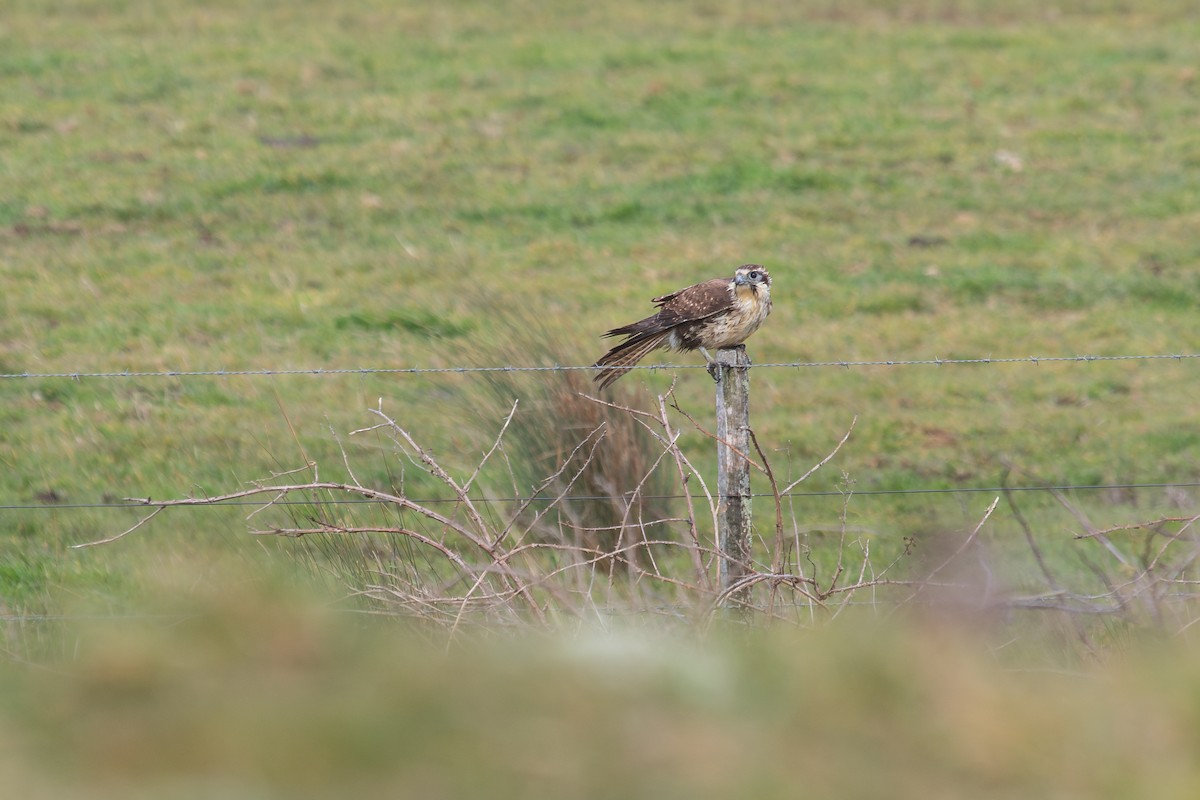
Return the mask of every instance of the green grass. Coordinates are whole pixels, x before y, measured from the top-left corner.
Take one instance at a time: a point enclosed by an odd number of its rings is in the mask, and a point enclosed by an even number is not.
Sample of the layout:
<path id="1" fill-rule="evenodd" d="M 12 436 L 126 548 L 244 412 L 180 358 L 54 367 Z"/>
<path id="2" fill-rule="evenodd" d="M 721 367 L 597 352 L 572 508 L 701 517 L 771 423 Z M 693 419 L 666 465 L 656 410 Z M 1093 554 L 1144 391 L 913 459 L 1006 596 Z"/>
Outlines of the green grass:
<path id="1" fill-rule="evenodd" d="M 562 360 L 583 363 L 598 354 L 597 332 L 644 311 L 647 297 L 751 259 L 770 264 L 776 279 L 776 314 L 752 346 L 757 361 L 1190 352 L 1198 345 L 1191 321 L 1197 300 L 1194 162 L 1196 19 L 1174 3 L 1132 9 L 1069 4 L 1050 16 L 1036 6 L 918 5 L 900 14 L 886 4 L 764 5 L 752 13 L 678 7 L 636 10 L 616 1 L 575 13 L 536 4 L 459 6 L 453 11 L 358 2 L 332 15 L 313 5 L 203 8 L 81 4 L 13 9 L 1 30 L 9 95 L 2 114 L 4 313 L 0 359 L 7 372 L 455 365 L 468 349 L 477 364 L 521 322 L 502 311 L 513 306 L 568 323 Z M 754 423 L 766 442 L 788 443 L 797 462 L 817 457 L 857 413 L 860 433 L 816 489 L 832 488 L 845 470 L 861 489 L 994 483 L 1007 459 L 1056 483 L 1194 481 L 1186 432 L 1197 420 L 1186 386 L 1195 364 L 1152 363 L 756 372 Z M 428 399 L 471 391 L 458 376 L 394 378 L 5 381 L 2 490 L 12 503 L 51 491 L 74 500 L 223 490 L 297 458 L 281 404 L 311 455 L 340 461 L 325 431 L 354 428 L 379 396 L 436 445 L 462 426 Z M 682 372 L 682 397 L 702 417 L 708 401 L 702 374 Z M 638 373 L 633 379 L 662 390 L 671 375 Z M 901 515 L 901 527 L 916 531 L 926 521 Z M 702 438 L 688 442 L 708 464 Z"/>
<path id="2" fill-rule="evenodd" d="M 768 2 L 746 7 L 716 3 L 417 3 L 108 3 L 9 3 L 0 25 L 0 373 L 493 365 L 512 361 L 514 332 L 535 319 L 547 328 L 559 363 L 588 364 L 602 352 L 600 332 L 649 311 L 648 298 L 752 261 L 768 264 L 775 280 L 773 317 L 749 344 L 756 363 L 1197 352 L 1200 270 L 1199 20 L 1189 2 Z M 754 371 L 752 420 L 780 475 L 799 475 L 831 449 L 857 415 L 855 434 L 840 456 L 801 489 L 855 488 L 846 523 L 886 555 L 914 536 L 920 559 L 977 522 L 992 495 L 872 495 L 865 492 L 1000 484 L 1083 484 L 1199 481 L 1195 360 Z M 500 422 L 475 375 L 421 375 L 0 380 L 0 505 L 65 504 L 223 492 L 315 460 L 325 479 L 345 476 L 337 432 L 360 479 L 427 492 L 434 485 L 379 440 L 346 439 L 379 403 L 449 464 L 468 474 Z M 0 604 L 13 613 L 129 613 L 155 601 L 149 587 L 166 565 L 190 564 L 207 575 L 226 557 L 264 572 L 307 573 L 293 543 L 250 540 L 239 511 L 177 510 L 109 548 L 69 549 L 133 525 L 132 512 L 61 508 L 0 510 Z M 1045 494 L 1017 498 L 1057 573 L 1094 589 L 1078 521 Z M 1195 512 L 1195 490 L 1076 492 L 1070 498 L 1099 526 Z M 1036 584 L 1018 521 L 1003 503 L 983 533 L 1000 578 Z M 678 377 L 677 398 L 700 421 L 710 419 L 711 385 L 701 370 L 638 372 L 625 380 L 646 404 Z M 800 530 L 839 530 L 842 497 L 799 497 L 789 509 Z M 13 653 L 70 650 L 57 633 L 33 639 L 15 622 Z M 693 431 L 680 443 L 710 473 L 712 443 Z M 322 573 L 319 591 L 346 589 Z"/>

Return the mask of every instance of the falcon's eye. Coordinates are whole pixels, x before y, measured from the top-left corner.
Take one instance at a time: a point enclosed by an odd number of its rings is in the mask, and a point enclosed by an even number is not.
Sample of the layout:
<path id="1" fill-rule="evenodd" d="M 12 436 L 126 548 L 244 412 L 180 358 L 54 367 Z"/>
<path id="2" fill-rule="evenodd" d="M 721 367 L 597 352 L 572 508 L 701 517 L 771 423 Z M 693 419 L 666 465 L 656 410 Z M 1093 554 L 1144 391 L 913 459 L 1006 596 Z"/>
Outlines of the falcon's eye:
<path id="1" fill-rule="evenodd" d="M 761 276 L 758 271 L 750 271 L 747 277 L 751 280 L 758 280 Z"/>

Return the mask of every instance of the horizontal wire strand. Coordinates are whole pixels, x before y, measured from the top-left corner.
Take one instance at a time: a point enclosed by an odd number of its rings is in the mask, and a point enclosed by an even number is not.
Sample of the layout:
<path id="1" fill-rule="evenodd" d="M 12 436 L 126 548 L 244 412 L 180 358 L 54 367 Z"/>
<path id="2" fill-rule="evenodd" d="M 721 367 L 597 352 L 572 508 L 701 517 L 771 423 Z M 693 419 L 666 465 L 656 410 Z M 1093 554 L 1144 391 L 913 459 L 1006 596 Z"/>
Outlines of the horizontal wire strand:
<path id="1" fill-rule="evenodd" d="M 144 378 L 296 376 L 449 373 L 540 372 L 596 369 L 593 365 L 548 366 L 440 367 L 311 369 L 211 370 L 95 372 L 0 373 L 0 379 L 86 379 Z M 752 368 L 870 367 L 1066 363 L 1087 363 L 1101 361 L 1183 360 L 1200 358 L 1200 353 L 1173 354 L 1049 356 L 1043 357 L 986 357 L 966 359 L 928 359 L 763 363 Z M 1199 482 L 1171 483 L 998 487 L 970 487 L 881 490 L 794 492 L 784 496 L 796 498 L 846 495 L 859 496 L 1048 491 L 1087 491 L 1119 489 L 1186 488 L 1200 486 Z M 153 503 L 97 503 L 0 504 L 0 510 L 20 510 L 153 508 Z M 278 501 L 274 505 L 308 505 L 371 504 L 379 501 L 359 499 L 346 500 Z M 706 368 L 703 364 L 636 365 L 634 369 L 662 370 Z M 198 507 L 266 505 L 265 501 L 231 501 Z M 480 498 L 476 502 L 514 503 L 527 501 L 531 498 Z M 455 499 L 438 498 L 413 501 L 432 504 L 460 501 Z M 570 498 L 577 501 L 612 499 L 607 497 L 586 496 Z M 658 495 L 644 499 L 681 499 L 684 495 Z M 773 497 L 768 492 L 754 497 Z M 546 502 L 550 498 L 532 498 Z"/>
<path id="2" fill-rule="evenodd" d="M 1143 483 L 990 487 L 939 487 L 908 489 L 886 489 L 845 491 L 831 490 L 782 494 L 780 498 L 808 498 L 838 496 L 878 496 L 1055 491 L 1097 491 L 1102 490 L 1188 488 L 1200 487 L 1200 482 L 1166 482 L 1162 483 Z M 171 506 L 181 508 L 203 508 L 278 505 L 282 506 L 343 505 L 362 505 L 387 504 L 386 500 L 359 498 L 341 499 L 283 500 L 239 500 Z M 156 502 L 117 502 L 16 504 L 0 505 L 0 510 L 137 509 L 150 509 L 172 504 L 172 500 Z M 559 499 L 547 497 L 506 497 L 502 498 L 472 498 L 473 503 L 505 503 L 550 502 Z M 462 502 L 457 498 L 407 499 L 415 504 L 430 505 Z M 614 499 L 608 496 L 588 495 L 584 496 L 568 496 L 562 499 L 574 501 L 597 501 Z M 641 495 L 643 500 L 669 500 L 686 498 L 683 494 Z M 774 498 L 773 493 L 751 493 L 754 498 Z M 264 493 L 270 492 L 272 487 L 264 487 Z"/>
<path id="3" fill-rule="evenodd" d="M 595 365 L 503 366 L 463 366 L 441 367 L 250 369 L 123 371 L 82 371 L 0 373 L 0 379 L 74 379 L 231 377 L 434 374 L 450 373 L 539 372 L 558 372 L 598 369 Z M 1047 363 L 1090 363 L 1094 362 L 1188 360 L 1200 359 L 1200 352 L 1167 354 L 1046 356 L 903 359 L 816 361 L 767 363 L 751 365 L 753 369 L 791 368 L 795 369 L 836 367 L 841 368 L 1021 364 L 1037 365 Z M 636 364 L 631 369 L 656 370 L 707 369 L 706 364 Z"/>

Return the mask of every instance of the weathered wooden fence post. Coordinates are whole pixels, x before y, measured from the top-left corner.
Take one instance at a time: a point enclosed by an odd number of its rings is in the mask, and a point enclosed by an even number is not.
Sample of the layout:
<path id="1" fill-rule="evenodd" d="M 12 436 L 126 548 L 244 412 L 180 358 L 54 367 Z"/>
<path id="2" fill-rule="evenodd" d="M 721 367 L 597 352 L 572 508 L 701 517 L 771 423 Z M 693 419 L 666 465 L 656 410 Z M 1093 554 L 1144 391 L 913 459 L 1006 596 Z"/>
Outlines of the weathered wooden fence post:
<path id="1" fill-rule="evenodd" d="M 750 465 L 747 459 L 750 451 L 749 422 L 749 374 L 750 360 L 744 346 L 717 350 L 714 357 L 717 364 L 716 406 L 718 449 L 718 539 L 720 550 L 720 586 L 725 593 L 750 571 L 751 555 L 751 516 Z M 727 594 L 725 603 L 726 607 L 745 608 L 751 591 L 747 587 Z"/>

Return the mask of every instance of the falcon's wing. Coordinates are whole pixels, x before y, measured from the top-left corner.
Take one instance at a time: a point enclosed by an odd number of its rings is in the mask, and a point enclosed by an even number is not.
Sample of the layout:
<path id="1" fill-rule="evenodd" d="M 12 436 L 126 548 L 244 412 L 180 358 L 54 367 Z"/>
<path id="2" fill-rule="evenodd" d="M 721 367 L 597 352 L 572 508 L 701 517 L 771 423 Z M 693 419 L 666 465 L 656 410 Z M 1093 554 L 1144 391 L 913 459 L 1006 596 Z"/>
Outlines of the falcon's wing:
<path id="1" fill-rule="evenodd" d="M 728 309 L 732 304 L 728 279 L 716 278 L 669 294 L 654 298 L 651 302 L 660 307 L 656 313 L 642 320 L 607 331 L 603 336 L 607 337 L 623 335 L 632 336 L 666 331 L 680 324 L 706 319 Z"/>
<path id="2" fill-rule="evenodd" d="M 597 361 L 596 366 L 601 369 L 594 379 L 603 390 L 627 372 L 646 355 L 653 350 L 667 345 L 676 326 L 703 321 L 729 310 L 732 306 L 729 279 L 716 278 L 652 300 L 659 308 L 657 313 L 640 321 L 607 331 L 604 336 L 627 336 L 627 339 L 614 347 Z"/>
<path id="3" fill-rule="evenodd" d="M 682 323 L 697 321 L 711 317 L 729 309 L 733 303 L 729 288 L 730 280 L 723 278 L 715 278 L 686 288 L 670 294 L 654 298 L 653 302 L 661 308 L 656 316 L 663 329 Z"/>

